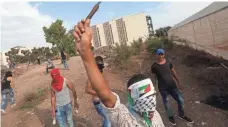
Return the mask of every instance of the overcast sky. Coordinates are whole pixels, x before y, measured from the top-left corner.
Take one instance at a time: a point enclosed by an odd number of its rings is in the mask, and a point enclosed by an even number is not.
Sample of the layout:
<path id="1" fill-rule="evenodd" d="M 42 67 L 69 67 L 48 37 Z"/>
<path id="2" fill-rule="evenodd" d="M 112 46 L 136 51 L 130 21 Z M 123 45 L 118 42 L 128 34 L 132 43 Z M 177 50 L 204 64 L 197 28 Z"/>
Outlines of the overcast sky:
<path id="1" fill-rule="evenodd" d="M 48 26 L 57 19 L 60 19 L 64 21 L 64 26 L 69 29 L 78 21 L 85 17 L 89 12 L 95 3 L 93 2 L 29 2 L 9 2 L 0 4 L 1 8 L 0 15 L 1 13 L 1 51 L 5 52 L 6 51 L 15 46 L 25 46 L 29 48 L 35 47 L 46 46 L 51 46 L 45 41 L 44 34 L 42 28 L 44 26 Z M 199 11 L 209 5 L 211 2 L 151 2 L 103 2 L 100 7 L 99 11 L 95 15 L 92 20 L 92 24 L 103 23 L 103 22 L 111 20 L 116 17 L 120 17 L 125 15 L 139 13 L 144 12 L 152 17 L 154 28 L 155 29 L 169 25 L 172 26 L 178 23 L 188 17 Z"/>

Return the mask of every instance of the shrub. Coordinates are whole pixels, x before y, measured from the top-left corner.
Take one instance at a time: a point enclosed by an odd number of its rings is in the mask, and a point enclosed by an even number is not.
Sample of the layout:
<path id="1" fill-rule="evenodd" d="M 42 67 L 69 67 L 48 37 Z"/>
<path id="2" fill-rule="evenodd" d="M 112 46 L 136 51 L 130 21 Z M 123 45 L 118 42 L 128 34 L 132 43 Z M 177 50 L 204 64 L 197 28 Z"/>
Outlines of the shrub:
<path id="1" fill-rule="evenodd" d="M 38 104 L 44 100 L 47 94 L 48 90 L 48 88 L 39 88 L 38 87 L 37 92 L 35 92 L 27 93 L 24 98 L 25 103 L 24 101 L 23 105 L 20 106 L 20 109 L 28 109 L 36 107 Z"/>
<path id="2" fill-rule="evenodd" d="M 114 58 L 113 56 L 114 64 L 120 65 L 123 65 L 131 55 L 131 51 L 129 46 L 124 44 L 121 44 L 121 45 L 117 43 L 116 42 L 114 49 L 113 47 L 113 52 Z"/>
<path id="3" fill-rule="evenodd" d="M 130 56 L 134 55 L 138 55 L 140 53 L 140 49 L 142 45 L 143 41 L 140 37 L 138 40 L 134 40 L 129 47 L 127 44 L 122 44 L 116 43 L 114 47 L 112 47 L 112 54 L 111 58 L 114 65 L 115 64 L 117 67 L 124 68 L 125 64 L 126 66 L 127 60 L 128 60 Z"/>
<path id="4" fill-rule="evenodd" d="M 146 41 L 147 47 L 147 51 L 151 53 L 153 53 L 157 50 L 155 49 L 162 48 L 163 48 L 163 44 L 161 40 L 159 40 L 161 39 L 156 37 L 154 38 L 148 38 Z"/>
<path id="5" fill-rule="evenodd" d="M 140 53 L 140 49 L 143 41 L 142 40 L 140 37 L 138 40 L 135 40 L 132 42 L 130 47 L 132 55 L 138 55 Z"/>

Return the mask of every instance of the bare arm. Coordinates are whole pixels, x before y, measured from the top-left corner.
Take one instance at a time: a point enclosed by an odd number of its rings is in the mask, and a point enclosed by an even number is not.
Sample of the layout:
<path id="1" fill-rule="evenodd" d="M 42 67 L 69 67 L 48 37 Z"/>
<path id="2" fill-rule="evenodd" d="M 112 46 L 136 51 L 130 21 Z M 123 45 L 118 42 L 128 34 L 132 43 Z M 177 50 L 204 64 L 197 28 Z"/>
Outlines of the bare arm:
<path id="1" fill-rule="evenodd" d="M 86 56 L 85 59 L 86 60 L 83 60 L 85 68 L 86 68 L 87 74 L 91 83 L 92 87 L 96 92 L 98 96 L 101 100 L 104 105 L 109 108 L 112 108 L 114 105 L 116 101 L 116 98 L 114 94 L 113 95 L 109 87 L 107 82 L 105 80 L 103 76 L 99 70 L 95 62 L 95 60 L 91 51 L 91 49 Z"/>
<path id="2" fill-rule="evenodd" d="M 86 87 L 85 92 L 91 95 L 96 95 L 97 97 L 96 91 L 92 89 L 91 83 L 88 81 Z"/>
<path id="3" fill-rule="evenodd" d="M 11 77 L 9 77 L 6 79 L 10 81 L 10 85 L 13 90 L 15 88 L 15 84 L 13 78 Z"/>
<path id="4" fill-rule="evenodd" d="M 177 76 L 176 70 L 173 68 L 171 69 L 172 75 L 177 82 L 177 87 L 180 88 L 179 84 L 179 80 Z"/>
<path id="5" fill-rule="evenodd" d="M 75 89 L 72 83 L 67 79 L 66 78 L 66 82 L 68 87 L 72 92 L 74 100 L 74 105 L 78 110 L 79 106 L 77 102 L 77 94 Z"/>
<path id="6" fill-rule="evenodd" d="M 95 62 L 95 60 L 93 54 L 91 50 L 92 30 L 90 26 L 90 20 L 86 20 L 86 21 L 83 20 L 76 25 L 74 30 L 73 33 L 74 36 L 76 41 L 76 47 L 81 57 L 85 67 L 89 80 L 91 83 L 92 87 L 96 92 L 98 96 L 102 102 L 106 107 L 110 108 L 114 107 L 114 106 L 116 102 L 116 98 L 114 94 L 111 91 L 108 85 L 103 76 L 99 70 Z"/>
<path id="7" fill-rule="evenodd" d="M 55 112 L 56 108 L 55 110 L 56 104 L 56 100 L 55 91 L 54 93 L 53 89 L 51 89 L 51 99 L 52 113 L 52 118 L 56 117 L 55 116 Z"/>

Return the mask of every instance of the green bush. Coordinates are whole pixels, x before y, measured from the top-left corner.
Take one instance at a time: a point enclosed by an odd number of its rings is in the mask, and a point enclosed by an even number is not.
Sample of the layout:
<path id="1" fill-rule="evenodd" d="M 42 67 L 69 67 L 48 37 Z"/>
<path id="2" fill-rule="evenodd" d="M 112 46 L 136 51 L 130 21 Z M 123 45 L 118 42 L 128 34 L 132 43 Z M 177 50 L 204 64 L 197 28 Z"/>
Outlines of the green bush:
<path id="1" fill-rule="evenodd" d="M 125 45 L 121 44 L 121 45 L 117 43 L 116 42 L 114 49 L 113 47 L 114 59 L 113 57 L 114 61 L 114 64 L 123 65 L 131 55 L 131 51 L 129 46 L 124 44 Z"/>
<path id="2" fill-rule="evenodd" d="M 127 59 L 128 60 L 130 56 L 134 55 L 138 55 L 140 53 L 140 49 L 143 42 L 141 38 L 137 39 L 139 40 L 134 40 L 129 47 L 127 44 L 122 44 L 116 43 L 114 47 L 112 47 L 112 54 L 113 54 L 112 56 L 113 64 L 116 64 L 114 65 L 121 67 L 119 68 L 125 67 L 123 66 L 127 63 Z"/>
<path id="3" fill-rule="evenodd" d="M 151 53 L 153 53 L 159 48 L 169 49 L 172 50 L 174 46 L 173 44 L 173 40 L 166 38 L 168 37 L 163 37 L 157 38 L 159 37 L 156 37 L 152 38 L 148 38 L 146 41 L 147 47 L 147 51 Z"/>
<path id="4" fill-rule="evenodd" d="M 164 47 L 163 46 L 163 44 L 160 38 L 154 37 L 156 38 L 148 38 L 146 41 L 147 47 L 147 51 L 151 53 L 155 52 L 156 50 L 156 49 Z"/>
<path id="5" fill-rule="evenodd" d="M 140 53 L 140 49 L 142 44 L 142 39 L 140 38 L 137 40 L 135 40 L 132 42 L 130 47 L 132 55 L 138 55 Z"/>
<path id="6" fill-rule="evenodd" d="M 20 105 L 19 109 L 29 109 L 34 108 L 45 99 L 47 94 L 49 90 L 48 88 L 39 88 L 38 87 L 37 92 L 32 92 L 25 94 L 24 101 L 25 102 L 21 105 Z"/>

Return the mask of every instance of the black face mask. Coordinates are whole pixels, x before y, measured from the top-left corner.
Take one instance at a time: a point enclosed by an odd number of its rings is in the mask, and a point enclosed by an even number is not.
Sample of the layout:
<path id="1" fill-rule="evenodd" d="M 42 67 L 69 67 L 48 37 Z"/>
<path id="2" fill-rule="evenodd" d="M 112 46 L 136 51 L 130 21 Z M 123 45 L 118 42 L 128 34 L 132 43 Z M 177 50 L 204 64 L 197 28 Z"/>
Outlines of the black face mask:
<path id="1" fill-rule="evenodd" d="M 101 72 L 103 72 L 104 64 L 102 63 L 103 64 L 100 63 L 96 65 L 98 66 L 98 67 Z"/>

